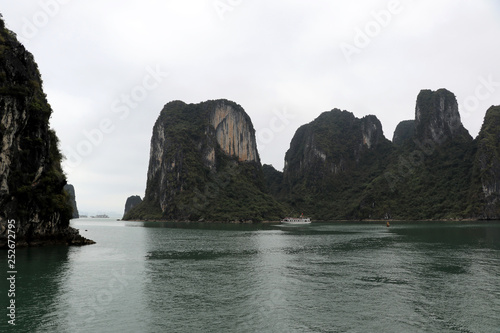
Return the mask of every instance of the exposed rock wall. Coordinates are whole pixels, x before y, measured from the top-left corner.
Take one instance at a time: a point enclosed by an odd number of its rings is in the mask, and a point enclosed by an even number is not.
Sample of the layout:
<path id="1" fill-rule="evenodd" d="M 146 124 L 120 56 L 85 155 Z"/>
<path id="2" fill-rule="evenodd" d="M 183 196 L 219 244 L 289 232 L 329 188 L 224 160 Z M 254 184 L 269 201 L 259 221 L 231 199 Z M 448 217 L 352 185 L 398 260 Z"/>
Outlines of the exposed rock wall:
<path id="1" fill-rule="evenodd" d="M 74 186 L 70 184 L 67 184 L 64 186 L 64 190 L 68 193 L 69 197 L 69 204 L 71 205 L 72 209 L 72 218 L 75 219 L 79 218 L 79 214 L 77 206 L 76 197 Z"/>
<path id="2" fill-rule="evenodd" d="M 486 219 L 500 219 L 500 106 L 492 107 L 487 111 L 483 125 L 477 139 L 477 150 L 474 167 L 475 175 L 477 179 L 479 191 L 473 191 L 476 200 L 479 201 L 479 210 L 475 212 L 480 217 Z"/>
<path id="3" fill-rule="evenodd" d="M 246 114 L 221 101 L 210 115 L 210 122 L 215 130 L 215 136 L 218 144 L 225 153 L 230 156 L 237 156 L 240 161 L 246 162 L 251 161 L 256 162 L 260 162 L 256 147 L 255 134 L 251 122 Z"/>
<path id="4" fill-rule="evenodd" d="M 62 190 L 66 180 L 60 165 L 62 157 L 57 146 L 58 140 L 56 134 L 49 127 L 49 119 L 52 111 L 42 90 L 42 82 L 38 68 L 31 55 L 16 39 L 15 34 L 5 29 L 3 22 L 0 18 L 0 189 L 0 247 L 5 247 L 7 243 L 6 227 L 9 220 L 15 220 L 17 246 L 59 243 L 82 245 L 92 243 L 79 235 L 77 230 L 68 226 L 71 215 L 71 207 L 68 203 L 69 196 Z"/>
<path id="5" fill-rule="evenodd" d="M 257 148 L 254 129 L 249 117 L 241 107 L 233 102 L 225 100 L 218 100 L 189 105 L 180 101 L 169 102 L 164 108 L 154 126 L 152 134 L 146 193 L 143 202 L 135 207 L 125 215 L 123 219 L 217 220 L 236 220 L 277 218 L 280 210 L 277 203 L 265 191 L 263 175 Z"/>
<path id="6" fill-rule="evenodd" d="M 422 90 L 419 94 L 417 98 L 415 113 L 415 122 L 416 136 L 422 140 L 430 140 L 435 143 L 440 144 L 450 139 L 459 140 L 472 140 L 467 130 L 463 127 L 458 109 L 458 104 L 455 95 L 446 89 L 440 89 L 436 91 L 426 90 Z"/>
<path id="7" fill-rule="evenodd" d="M 310 174 L 312 168 L 318 181 L 332 174 L 339 174 L 350 168 L 354 168 L 361 156 L 365 152 L 376 148 L 380 143 L 388 143 L 383 134 L 382 126 L 379 120 L 372 115 L 359 119 L 349 112 L 336 109 L 329 112 L 325 112 L 312 122 L 299 128 L 293 138 L 290 147 L 286 154 L 284 174 L 285 181 L 292 182 L 296 179 Z"/>

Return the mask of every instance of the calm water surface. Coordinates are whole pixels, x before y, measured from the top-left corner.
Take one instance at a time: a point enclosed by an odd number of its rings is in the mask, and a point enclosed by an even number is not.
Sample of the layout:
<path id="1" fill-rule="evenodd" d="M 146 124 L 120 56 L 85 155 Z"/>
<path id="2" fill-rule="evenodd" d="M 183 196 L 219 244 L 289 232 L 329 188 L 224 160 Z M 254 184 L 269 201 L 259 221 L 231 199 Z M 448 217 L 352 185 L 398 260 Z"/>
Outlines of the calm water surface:
<path id="1" fill-rule="evenodd" d="M 120 222 L 109 220 L 73 220 L 73 225 L 85 236 L 96 241 L 96 245 L 78 248 L 52 247 L 17 250 L 16 311 L 16 329 L 7 325 L 7 283 L 5 277 L 0 284 L 3 310 L 0 332 L 313 332 L 500 332 L 500 223 L 395 223 L 388 228 L 381 224 L 316 223 L 301 227 Z M 7 275 L 7 253 L 2 251 L 3 274 Z"/>

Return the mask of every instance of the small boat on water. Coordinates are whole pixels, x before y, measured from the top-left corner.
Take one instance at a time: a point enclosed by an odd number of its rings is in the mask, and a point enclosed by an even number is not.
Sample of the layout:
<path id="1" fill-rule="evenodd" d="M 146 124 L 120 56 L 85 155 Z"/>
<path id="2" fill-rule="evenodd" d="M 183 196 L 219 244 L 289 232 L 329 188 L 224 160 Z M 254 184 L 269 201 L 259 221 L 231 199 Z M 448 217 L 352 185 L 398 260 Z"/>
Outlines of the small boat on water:
<path id="1" fill-rule="evenodd" d="M 303 213 L 301 216 L 297 218 L 291 217 L 285 217 L 281 222 L 281 223 L 286 224 L 310 224 L 311 222 L 310 218 L 307 218 L 303 217 Z"/>

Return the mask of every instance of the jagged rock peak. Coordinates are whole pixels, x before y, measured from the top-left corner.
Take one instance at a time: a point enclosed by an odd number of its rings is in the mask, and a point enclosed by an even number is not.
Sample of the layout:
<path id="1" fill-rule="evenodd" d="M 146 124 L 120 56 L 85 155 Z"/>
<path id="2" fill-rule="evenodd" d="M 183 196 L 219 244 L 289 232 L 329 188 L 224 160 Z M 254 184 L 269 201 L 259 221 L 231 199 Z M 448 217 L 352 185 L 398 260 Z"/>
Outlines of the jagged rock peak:
<path id="1" fill-rule="evenodd" d="M 417 138 L 421 140 L 430 140 L 436 143 L 442 143 L 450 139 L 472 140 L 472 138 L 462 124 L 458 108 L 458 104 L 455 95 L 446 89 L 440 89 L 436 91 L 428 90 L 421 90 L 417 98 L 415 113 L 415 129 Z"/>

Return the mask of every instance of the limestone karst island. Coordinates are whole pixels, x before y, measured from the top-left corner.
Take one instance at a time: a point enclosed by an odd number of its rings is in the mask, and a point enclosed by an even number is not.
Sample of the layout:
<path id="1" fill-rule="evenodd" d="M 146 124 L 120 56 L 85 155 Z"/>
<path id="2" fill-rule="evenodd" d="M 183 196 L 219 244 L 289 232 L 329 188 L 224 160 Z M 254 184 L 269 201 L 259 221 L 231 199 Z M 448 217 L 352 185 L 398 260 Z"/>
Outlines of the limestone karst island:
<path id="1" fill-rule="evenodd" d="M 2 273 L 0 280 L 0 332 L 86 332 L 265 333 L 370 332 L 500 332 L 500 105 L 499 57 L 500 2 L 496 1 L 257 1 L 214 0 L 166 1 L 100 1 L 39 0 L 2 2 L 0 17 L 0 250 Z"/>
<path id="2" fill-rule="evenodd" d="M 225 100 L 209 101 L 197 104 L 188 104 L 178 101 L 168 103 L 162 111 L 153 129 L 145 200 L 126 213 L 124 218 L 130 220 L 221 221 L 275 221 L 290 211 L 309 211 L 315 220 L 345 220 L 388 219 L 404 220 L 495 219 L 500 217 L 499 190 L 498 186 L 500 162 L 499 153 L 500 107 L 491 107 L 486 114 L 483 126 L 477 138 L 473 139 L 462 125 L 456 99 L 453 93 L 443 88 L 437 91 L 423 90 L 418 94 L 415 109 L 415 119 L 402 121 L 395 131 L 392 142 L 385 138 L 380 121 L 373 115 L 358 119 L 352 113 L 335 109 L 325 112 L 312 122 L 298 129 L 285 156 L 285 169 L 281 172 L 268 165 L 261 166 L 255 142 L 255 133 L 250 118 L 238 104 Z"/>
<path id="3" fill-rule="evenodd" d="M 481 131 L 476 138 L 472 138 L 462 124 L 456 99 L 453 93 L 443 88 L 437 91 L 421 90 L 416 99 L 415 119 L 401 121 L 390 142 L 384 135 L 380 122 L 374 114 L 358 120 L 353 113 L 336 109 L 323 113 L 313 121 L 300 127 L 296 132 L 284 157 L 286 166 L 282 172 L 260 162 L 252 120 L 241 106 L 234 102 L 221 99 L 192 104 L 174 100 L 166 104 L 153 127 L 145 196 L 127 204 L 124 219 L 129 220 L 245 222 L 278 221 L 291 212 L 308 212 L 314 220 L 340 220 L 391 219 L 401 220 L 500 219 L 500 137 L 500 107 L 494 105 L 487 111 Z M 15 220 L 18 228 L 18 244 L 35 245 L 47 243 L 92 244 L 69 225 L 69 220 L 78 215 L 73 187 L 66 185 L 56 133 L 48 127 L 52 110 L 42 90 L 42 80 L 33 57 L 1 21 L 0 34 L 0 139 L 2 143 L 0 154 L 0 246 L 6 246 L 8 220 Z"/>
<path id="4" fill-rule="evenodd" d="M 49 120 L 52 110 L 42 89 L 42 81 L 38 67 L 32 56 L 16 38 L 15 34 L 5 28 L 4 22 L 0 18 L 0 191 L 0 248 L 7 247 L 8 237 L 8 221 L 15 221 L 16 229 L 16 243 L 18 247 L 25 245 L 61 244 L 78 245 L 92 244 L 94 242 L 81 236 L 78 231 L 68 225 L 74 214 L 69 194 L 63 189 L 67 182 L 61 166 L 62 156 L 59 149 L 57 135 L 49 126 Z"/>

